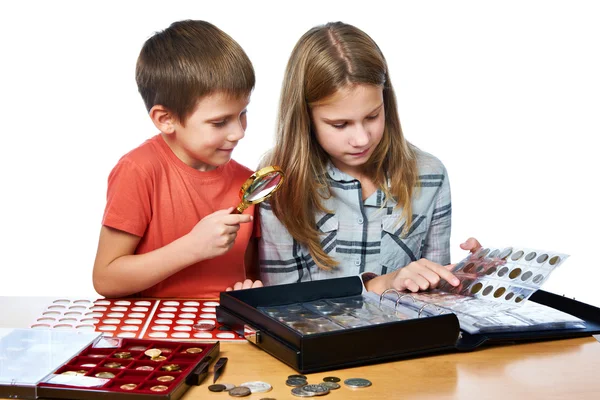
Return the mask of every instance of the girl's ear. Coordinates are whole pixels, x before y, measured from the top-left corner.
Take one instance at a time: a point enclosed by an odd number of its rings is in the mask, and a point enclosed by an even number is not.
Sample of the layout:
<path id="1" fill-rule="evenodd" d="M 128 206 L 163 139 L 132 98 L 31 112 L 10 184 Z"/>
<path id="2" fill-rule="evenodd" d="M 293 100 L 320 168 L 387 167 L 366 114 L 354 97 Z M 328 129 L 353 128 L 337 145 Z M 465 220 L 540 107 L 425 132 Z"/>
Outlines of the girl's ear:
<path id="1" fill-rule="evenodd" d="M 149 115 L 152 121 L 156 127 L 159 131 L 165 134 L 171 134 L 175 132 L 176 120 L 175 116 L 165 107 L 161 105 L 155 105 L 150 109 Z"/>

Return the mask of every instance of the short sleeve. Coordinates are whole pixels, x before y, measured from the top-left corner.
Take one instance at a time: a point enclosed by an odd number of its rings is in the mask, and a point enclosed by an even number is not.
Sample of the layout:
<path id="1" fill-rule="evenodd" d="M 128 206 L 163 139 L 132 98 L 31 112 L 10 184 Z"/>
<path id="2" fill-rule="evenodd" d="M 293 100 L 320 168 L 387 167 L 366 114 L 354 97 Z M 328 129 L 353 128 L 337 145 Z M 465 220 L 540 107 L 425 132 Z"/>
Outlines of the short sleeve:
<path id="1" fill-rule="evenodd" d="M 152 217 L 151 204 L 152 182 L 147 173 L 134 163 L 127 159 L 121 159 L 111 172 L 108 179 L 107 202 L 103 219 L 103 225 L 142 237 L 146 230 Z"/>

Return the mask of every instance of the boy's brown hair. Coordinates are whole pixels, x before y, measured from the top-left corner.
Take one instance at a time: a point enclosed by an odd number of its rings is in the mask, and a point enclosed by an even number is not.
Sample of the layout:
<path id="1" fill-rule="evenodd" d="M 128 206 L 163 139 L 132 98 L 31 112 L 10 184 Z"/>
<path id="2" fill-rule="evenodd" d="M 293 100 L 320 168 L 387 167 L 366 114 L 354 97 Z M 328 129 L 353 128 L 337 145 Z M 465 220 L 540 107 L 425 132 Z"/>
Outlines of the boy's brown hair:
<path id="1" fill-rule="evenodd" d="M 249 94 L 255 86 L 255 76 L 252 64 L 241 46 L 227 34 L 208 22 L 195 20 L 185 20 L 172 23 L 167 29 L 155 34 L 146 41 L 141 50 L 136 67 L 136 80 L 138 89 L 149 112 L 153 106 L 159 104 L 169 109 L 182 124 L 194 110 L 199 99 L 216 91 L 222 91 L 235 97 Z"/>

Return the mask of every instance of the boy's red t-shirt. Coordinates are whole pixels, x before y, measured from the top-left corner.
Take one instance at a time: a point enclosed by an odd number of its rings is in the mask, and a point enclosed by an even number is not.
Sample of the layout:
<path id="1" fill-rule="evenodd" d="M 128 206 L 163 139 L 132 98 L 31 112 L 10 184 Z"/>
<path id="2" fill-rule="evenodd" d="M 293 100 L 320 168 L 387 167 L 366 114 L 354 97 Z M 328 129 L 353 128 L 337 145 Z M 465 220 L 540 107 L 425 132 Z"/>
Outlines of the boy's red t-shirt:
<path id="1" fill-rule="evenodd" d="M 143 254 L 162 247 L 187 234 L 204 217 L 218 210 L 238 205 L 240 187 L 253 172 L 233 160 L 214 170 L 205 172 L 196 170 L 182 162 L 172 151 L 159 133 L 121 158 L 110 174 L 108 180 L 107 203 L 103 219 L 103 225 L 142 237 L 134 253 Z M 224 255 L 189 266 L 154 286 L 137 294 L 142 297 L 216 298 L 221 291 L 237 282 L 246 279 L 244 255 L 255 224 L 241 224 L 233 248 Z M 254 206 L 250 206 L 244 213 L 254 214 Z"/>

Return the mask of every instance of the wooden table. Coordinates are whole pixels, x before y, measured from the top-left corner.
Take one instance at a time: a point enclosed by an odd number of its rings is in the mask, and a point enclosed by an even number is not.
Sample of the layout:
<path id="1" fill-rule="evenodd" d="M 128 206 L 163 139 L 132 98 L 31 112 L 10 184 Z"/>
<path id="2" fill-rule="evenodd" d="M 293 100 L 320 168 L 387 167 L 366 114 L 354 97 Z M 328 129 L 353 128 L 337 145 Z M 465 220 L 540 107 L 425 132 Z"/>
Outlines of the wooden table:
<path id="1" fill-rule="evenodd" d="M 307 375 L 310 383 L 320 382 L 324 376 L 336 376 L 342 379 L 357 377 L 366 378 L 372 381 L 373 387 L 353 390 L 343 387 L 327 395 L 326 399 L 498 399 L 506 400 L 525 399 L 600 399 L 600 343 L 592 337 L 584 338 L 490 347 L 467 353 L 452 353 Z M 250 343 L 235 343 L 221 342 L 221 356 L 228 357 L 229 361 L 219 382 L 237 384 L 250 381 L 266 381 L 274 387 L 271 392 L 253 394 L 244 399 L 257 400 L 264 398 L 296 399 L 285 384 L 286 377 L 296 372 Z M 36 298 L 0 297 L 0 327 L 26 327 L 31 324 L 52 298 Z M 212 382 L 212 375 L 200 386 L 191 388 L 182 399 L 234 399 L 225 393 L 212 393 L 207 388 Z M 13 309 L 18 304 L 18 310 L 10 311 L 9 305 Z"/>

